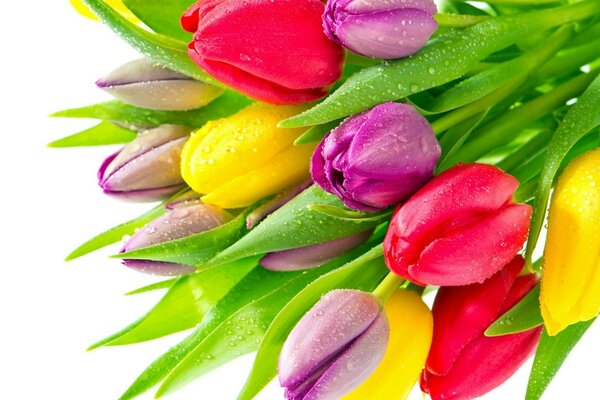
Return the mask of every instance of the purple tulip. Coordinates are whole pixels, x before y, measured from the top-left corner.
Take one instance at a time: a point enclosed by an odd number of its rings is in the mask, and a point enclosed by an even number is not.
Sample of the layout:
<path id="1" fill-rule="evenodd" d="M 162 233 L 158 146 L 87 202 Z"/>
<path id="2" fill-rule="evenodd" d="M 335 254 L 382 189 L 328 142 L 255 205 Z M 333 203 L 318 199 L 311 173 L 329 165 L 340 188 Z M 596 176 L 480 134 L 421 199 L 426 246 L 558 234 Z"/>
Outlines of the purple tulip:
<path id="1" fill-rule="evenodd" d="M 148 109 L 157 110 L 182 111 L 201 107 L 209 103 L 222 93 L 222 89 L 211 86 L 166 68 L 148 59 L 140 59 L 127 63 L 96 82 L 97 86 L 106 92 L 128 104 Z"/>
<path id="2" fill-rule="evenodd" d="M 354 52 L 373 58 L 392 59 L 403 57 L 413 54 L 423 47 L 437 28 L 437 23 L 433 17 L 437 10 L 434 0 L 328 0 L 323 19 L 324 28 L 328 37 Z"/>
<path id="3" fill-rule="evenodd" d="M 121 253 L 127 252 L 151 246 L 157 244 L 189 236 L 216 228 L 231 220 L 231 215 L 215 206 L 203 204 L 194 204 L 187 206 L 180 205 L 165 214 L 149 223 L 134 234 L 121 249 Z M 124 259 L 123 264 L 133 269 L 149 274 L 165 276 L 177 276 L 192 273 L 196 270 L 194 266 L 147 260 Z"/>
<path id="4" fill-rule="evenodd" d="M 334 290 L 323 297 L 296 325 L 285 342 L 279 357 L 279 378 L 281 386 L 285 388 L 285 398 L 292 400 L 334 400 L 340 398 L 354 389 L 372 373 L 383 358 L 389 338 L 389 325 L 379 300 L 370 293 L 352 290 Z"/>
<path id="5" fill-rule="evenodd" d="M 410 105 L 389 102 L 379 105 L 362 113 L 349 117 L 327 135 L 317 148 L 312 158 L 311 171 L 313 181 L 324 190 L 337 196 L 350 208 L 366 211 L 376 211 L 390 206 L 407 199 L 432 177 L 437 162 L 441 154 L 441 149 L 429 122 Z"/>
<path id="6" fill-rule="evenodd" d="M 347 237 L 304 247 L 275 252 L 268 254 L 260 260 L 259 265 L 267 269 L 277 271 L 290 271 L 306 269 L 317 267 L 326 263 L 366 242 L 371 235 L 373 231 L 366 231 Z"/>
<path id="7" fill-rule="evenodd" d="M 189 136 L 190 130 L 184 127 L 172 125 L 163 125 L 157 128 L 142 132 L 135 140 L 127 145 L 119 152 L 112 155 L 105 160 L 101 166 L 98 173 L 99 184 L 106 194 L 135 201 L 154 201 L 174 193 L 183 188 L 185 184 L 180 172 L 180 153 Z"/>

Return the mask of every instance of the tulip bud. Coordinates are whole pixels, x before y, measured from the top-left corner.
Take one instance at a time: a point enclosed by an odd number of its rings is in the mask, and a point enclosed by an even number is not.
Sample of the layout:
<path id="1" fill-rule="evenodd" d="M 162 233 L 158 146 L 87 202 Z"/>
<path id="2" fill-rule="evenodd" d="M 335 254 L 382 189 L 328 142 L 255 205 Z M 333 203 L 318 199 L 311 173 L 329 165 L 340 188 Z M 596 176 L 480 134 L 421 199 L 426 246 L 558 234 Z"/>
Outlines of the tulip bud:
<path id="1" fill-rule="evenodd" d="M 341 400 L 392 399 L 402 400 L 406 399 L 417 381 L 427 358 L 431 343 L 433 328 L 433 320 L 431 312 L 416 292 L 408 290 L 397 290 L 387 301 L 385 305 L 385 311 L 390 327 L 389 343 L 383 359 L 375 371 L 356 389 Z"/>
<path id="2" fill-rule="evenodd" d="M 182 151 L 181 168 L 182 176 L 194 191 L 205 194 L 202 198 L 203 202 L 217 205 L 224 208 L 237 208 L 247 206 L 262 198 L 275 194 L 309 179 L 308 163 L 315 145 L 294 146 L 293 142 L 303 130 L 278 128 L 277 124 L 282 120 L 298 113 L 303 108 L 287 106 L 273 106 L 262 103 L 256 103 L 229 117 L 209 122 L 198 131 L 194 132 Z"/>
<path id="3" fill-rule="evenodd" d="M 351 250 L 366 242 L 371 235 L 373 231 L 366 231 L 355 235 L 309 246 L 275 252 L 265 255 L 258 264 L 267 269 L 277 271 L 292 271 L 313 268 L 322 265 Z"/>
<path id="4" fill-rule="evenodd" d="M 433 400 L 472 399 L 483 395 L 506 381 L 533 353 L 539 340 L 542 328 L 538 327 L 523 332 L 494 337 L 485 337 L 484 332 L 493 322 L 520 301 L 538 282 L 537 276 L 533 274 L 518 276 L 524 264 L 524 260 L 519 256 L 503 269 L 481 284 L 475 284 L 458 287 L 444 287 L 439 290 L 434 303 L 433 312 L 434 324 L 432 345 L 421 381 L 421 389 L 430 395 Z"/>
<path id="5" fill-rule="evenodd" d="M 496 167 L 482 164 L 460 164 L 433 178 L 403 205 L 398 206 L 393 216 L 384 241 L 385 264 L 395 273 L 417 284 L 443 286 L 461 286 L 483 281 L 504 267 L 521 249 L 526 239 L 532 210 L 529 205 L 513 203 L 512 196 L 519 184 L 517 180 Z"/>
<path id="6" fill-rule="evenodd" d="M 323 23 L 327 36 L 349 49 L 357 53 L 374 58 L 391 59 L 403 57 L 413 54 L 423 47 L 437 28 L 437 23 L 432 16 L 438 12 L 434 0 L 328 0 L 323 19 Z"/>
<path id="7" fill-rule="evenodd" d="M 181 111 L 203 107 L 222 94 L 223 90 L 199 81 L 164 67 L 148 59 L 140 59 L 128 63 L 118 68 L 96 82 L 97 86 L 116 98 L 124 102 L 138 107 L 155 110 Z"/>
<path id="8" fill-rule="evenodd" d="M 209 1 L 201 0 L 189 8 L 180 20 L 185 31 L 194 32 L 194 41 L 188 45 L 190 57 L 207 72 L 228 85 L 252 98 L 274 104 L 297 104 L 318 99 L 327 93 L 327 87 L 331 85 L 341 76 L 344 53 L 341 47 L 327 38 L 320 22 L 325 7 L 320 0 L 215 0 Z"/>
<path id="9" fill-rule="evenodd" d="M 589 320 L 597 316 L 600 310 L 600 148 L 579 156 L 569 164 L 559 179 L 553 193 L 549 211 L 548 227 L 544 258 L 540 300 L 542 313 L 547 330 L 550 335 L 556 335 L 568 326 L 577 322 Z"/>
<path id="10" fill-rule="evenodd" d="M 188 128 L 172 125 L 163 125 L 157 128 L 142 132 L 135 140 L 127 145 L 119 152 L 112 155 L 105 160 L 101 166 L 98 173 L 99 184 L 106 194 L 138 201 L 153 201 L 177 192 L 185 186 L 179 170 L 180 154 L 190 132 Z"/>
<path id="11" fill-rule="evenodd" d="M 312 158 L 311 169 L 313 180 L 324 190 L 337 196 L 350 208 L 367 211 L 374 211 L 386 208 L 406 199 L 432 177 L 437 162 L 441 154 L 441 150 L 430 124 L 410 105 L 390 102 L 382 104 L 362 113 L 349 117 L 327 135 L 316 150 Z"/>
<path id="12" fill-rule="evenodd" d="M 285 398 L 292 400 L 313 400 L 338 399 L 356 387 L 372 373 L 383 358 L 388 341 L 389 331 L 388 321 L 382 312 L 380 301 L 370 293 L 351 290 L 334 290 L 326 295 L 302 318 L 289 335 L 282 349 L 279 359 L 279 378 L 281 386 L 285 388 Z"/>
<path id="13" fill-rule="evenodd" d="M 136 250 L 157 244 L 189 236 L 216 228 L 231 220 L 232 216 L 228 213 L 214 206 L 202 204 L 194 204 L 186 206 L 181 204 L 158 218 L 152 221 L 135 233 L 127 242 L 121 250 L 121 253 Z M 124 259 L 123 264 L 130 268 L 146 273 L 155 275 L 174 276 L 187 274 L 195 271 L 195 267 L 167 262 L 146 260 Z"/>

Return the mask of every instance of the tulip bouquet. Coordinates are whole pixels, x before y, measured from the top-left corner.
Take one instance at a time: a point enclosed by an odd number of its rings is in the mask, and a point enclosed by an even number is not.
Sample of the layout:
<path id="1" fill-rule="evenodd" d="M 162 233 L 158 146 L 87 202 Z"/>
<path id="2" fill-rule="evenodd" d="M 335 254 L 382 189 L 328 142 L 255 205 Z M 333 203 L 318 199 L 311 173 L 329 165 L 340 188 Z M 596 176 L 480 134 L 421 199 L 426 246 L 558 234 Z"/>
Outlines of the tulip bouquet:
<path id="1" fill-rule="evenodd" d="M 483 395 L 506 381 L 531 355 L 536 354 L 525 399 L 539 399 L 571 350 L 600 312 L 600 2 L 596 0 L 489 0 L 483 2 L 416 0 L 71 0 L 80 13 L 99 20 L 138 50 L 143 58 L 121 66 L 96 83 L 116 100 L 57 112 L 54 116 L 100 120 L 95 127 L 50 143 L 55 147 L 125 144 L 101 165 L 97 177 L 105 194 L 122 199 L 159 202 L 152 209 L 87 241 L 68 256 L 69 261 L 124 239 L 118 258 L 130 269 L 167 278 L 131 292 L 167 291 L 155 307 L 130 326 L 94 344 L 92 348 L 138 343 L 189 329 L 191 334 L 149 366 L 120 398 L 129 400 L 156 386 L 158 398 L 243 354 L 257 352 L 254 365 L 238 399 L 251 400 L 276 376 L 288 400 L 405 399 L 416 383 L 433 399 L 472 399 Z M 437 292 L 431 310 L 422 300 L 423 293 Z M 548 214 L 546 245 L 539 239 Z"/>

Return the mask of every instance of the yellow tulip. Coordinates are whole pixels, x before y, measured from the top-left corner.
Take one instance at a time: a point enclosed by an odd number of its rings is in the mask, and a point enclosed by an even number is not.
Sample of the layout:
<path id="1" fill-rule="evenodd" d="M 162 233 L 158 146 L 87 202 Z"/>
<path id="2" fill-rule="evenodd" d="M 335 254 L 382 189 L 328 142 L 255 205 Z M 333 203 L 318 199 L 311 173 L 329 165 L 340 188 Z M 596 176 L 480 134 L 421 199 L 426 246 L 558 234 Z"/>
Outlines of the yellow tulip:
<path id="1" fill-rule="evenodd" d="M 126 18 L 132 22 L 136 23 L 140 22 L 130 10 L 125 6 L 121 0 L 105 0 L 106 3 L 117 11 Z M 83 0 L 70 0 L 71 5 L 82 15 L 86 17 L 95 20 L 99 20 L 96 16 L 88 7 Z"/>
<path id="2" fill-rule="evenodd" d="M 540 302 L 545 325 L 550 335 L 556 335 L 571 324 L 592 319 L 600 313 L 600 149 L 595 149 L 580 156 L 569 164 L 559 179 L 554 191 L 550 207 L 546 245 L 544 255 Z"/>
<path id="3" fill-rule="evenodd" d="M 385 310 L 390 326 L 390 335 L 387 349 L 383 359 L 375 371 L 355 390 L 343 398 L 343 400 L 361 400 L 370 399 L 401 400 L 407 398 L 419 377 L 427 358 L 432 339 L 433 325 L 433 318 L 431 312 L 417 293 L 407 290 L 397 290 L 385 304 Z"/>
<path id="4" fill-rule="evenodd" d="M 181 157 L 181 169 L 183 178 L 194 191 L 204 194 L 202 201 L 225 208 L 237 208 L 247 206 L 262 198 L 279 192 L 309 178 L 309 161 L 315 148 L 315 144 L 293 146 L 294 140 L 302 133 L 302 129 L 285 129 L 276 127 L 279 122 L 301 112 L 304 108 L 296 106 L 277 106 L 256 103 L 230 117 L 208 122 L 205 126 L 193 133 L 183 149 Z"/>

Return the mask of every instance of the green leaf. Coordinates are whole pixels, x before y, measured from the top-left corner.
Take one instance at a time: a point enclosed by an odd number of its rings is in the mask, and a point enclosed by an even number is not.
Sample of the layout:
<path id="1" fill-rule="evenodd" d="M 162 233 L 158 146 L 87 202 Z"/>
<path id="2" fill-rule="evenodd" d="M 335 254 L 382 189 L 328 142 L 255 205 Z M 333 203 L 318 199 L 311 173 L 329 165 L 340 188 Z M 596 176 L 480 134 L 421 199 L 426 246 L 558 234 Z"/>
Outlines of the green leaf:
<path id="1" fill-rule="evenodd" d="M 211 308 L 238 282 L 256 265 L 257 259 L 247 259 L 228 265 L 219 266 L 190 275 L 179 278 L 171 287 L 162 299 L 144 316 L 122 330 L 90 346 L 89 350 L 104 346 L 112 346 L 132 344 L 147 341 L 192 328 L 197 325 Z"/>
<path id="2" fill-rule="evenodd" d="M 512 308 L 495 321 L 485 332 L 485 336 L 499 336 L 526 331 L 543 324 L 539 300 L 540 290 L 540 286 L 538 285 Z"/>
<path id="3" fill-rule="evenodd" d="M 82 118 L 90 118 L 108 121 L 117 121 L 129 125 L 136 125 L 144 127 L 152 127 L 164 124 L 171 124 L 188 126 L 194 128 L 198 128 L 211 120 L 229 116 L 250 104 L 251 100 L 244 96 L 231 91 L 227 91 L 222 95 L 203 108 L 186 111 L 161 111 L 145 109 L 132 106 L 116 100 L 101 103 L 84 107 L 59 111 L 50 116 L 55 117 Z"/>
<path id="4" fill-rule="evenodd" d="M 546 389 L 568 356 L 571 351 L 594 321 L 594 320 L 579 323 L 570 326 L 556 336 L 549 336 L 544 328 L 535 357 L 527 389 L 526 400 L 539 400 Z"/>
<path id="5" fill-rule="evenodd" d="M 467 140 L 474 129 L 478 127 L 480 123 L 484 120 L 488 113 L 488 109 L 475 115 L 455 125 L 446 131 L 439 141 L 442 151 L 442 155 L 438 163 L 437 172 L 438 173 L 447 169 L 453 166 L 445 161 Z"/>
<path id="6" fill-rule="evenodd" d="M 149 211 L 132 220 L 119 225 L 100 234 L 87 241 L 74 250 L 66 257 L 65 261 L 69 261 L 80 257 L 119 241 L 126 235 L 132 235 L 135 231 L 136 228 L 140 228 L 165 213 L 164 202 Z"/>
<path id="7" fill-rule="evenodd" d="M 542 30 L 588 17 L 600 12 L 600 2 L 590 0 L 558 8 L 541 10 L 513 15 L 491 18 L 464 29 L 450 31 L 433 40 L 419 52 L 413 56 L 364 69 L 351 77 L 336 91 L 322 102 L 308 111 L 284 121 L 280 125 L 284 127 L 295 127 L 317 125 L 359 112 L 386 101 L 393 101 L 446 83 L 461 77 L 479 62 L 493 53 L 513 44 L 522 38 Z"/>
<path id="8" fill-rule="evenodd" d="M 204 82 L 212 84 L 220 87 L 225 87 L 220 82 L 210 76 L 194 63 L 188 55 L 186 43 L 161 35 L 146 30 L 130 22 L 102 0 L 84 0 L 91 10 L 109 27 L 123 39 L 142 54 L 162 65 L 176 71 Z"/>
<path id="9" fill-rule="evenodd" d="M 426 106 L 420 104 L 420 108 L 424 108 L 430 113 L 441 113 L 449 111 L 473 102 L 484 97 L 497 90 L 509 85 L 515 80 L 522 82 L 533 72 L 545 63 L 573 37 L 573 27 L 569 25 L 560 28 L 532 50 L 519 57 L 492 67 L 483 71 L 478 74 L 460 82 L 436 98 Z"/>
<path id="10" fill-rule="evenodd" d="M 167 2 L 163 0 L 123 0 L 123 3 L 146 25 L 156 32 L 186 42 L 192 40 L 192 34 L 183 30 L 180 24 L 180 19 L 182 15 L 196 0 L 171 0 Z"/>
<path id="11" fill-rule="evenodd" d="M 342 120 L 336 120 L 325 124 L 314 126 L 307 130 L 302 134 L 294 141 L 294 145 L 301 145 L 321 141 L 329 132 L 340 124 Z"/>
<path id="12" fill-rule="evenodd" d="M 161 281 L 157 282 L 125 293 L 126 296 L 128 296 L 145 293 L 157 290 L 166 289 L 170 288 L 180 278 L 174 278 Z"/>
<path id="13" fill-rule="evenodd" d="M 372 221 L 379 222 L 391 216 L 393 212 L 393 209 L 379 212 L 360 212 L 334 206 L 326 205 L 310 205 L 309 209 L 334 218 L 351 221 L 362 222 L 367 222 Z"/>
<path id="14" fill-rule="evenodd" d="M 378 283 L 388 271 L 384 263 L 382 245 L 374 248 L 362 256 L 340 268 L 321 277 L 309 285 L 291 300 L 277 316 L 271 324 L 261 343 L 256 356 L 252 370 L 246 383 L 237 400 L 251 400 L 276 376 L 279 353 L 288 335 L 299 320 L 321 297 L 325 293 L 334 289 L 343 288 L 372 291 Z"/>
<path id="15" fill-rule="evenodd" d="M 372 221 L 352 221 L 336 218 L 311 210 L 309 206 L 318 205 L 343 207 L 341 201 L 335 196 L 327 193 L 314 185 L 301 193 L 282 207 L 270 215 L 241 239 L 209 261 L 209 265 L 233 261 L 233 260 L 259 254 L 263 254 L 275 251 L 306 246 L 348 236 L 374 228 L 382 220 Z"/>
<path id="16" fill-rule="evenodd" d="M 216 228 L 186 237 L 178 239 L 115 255 L 112 257 L 123 259 L 138 259 L 160 261 L 189 265 L 199 265 L 212 258 L 218 253 L 234 243 L 239 239 L 247 232 L 245 219 L 247 214 L 252 210 L 248 209 L 229 222 Z"/>
<path id="17" fill-rule="evenodd" d="M 136 133 L 130 130 L 125 129 L 108 122 L 102 122 L 95 126 L 78 133 L 68 136 L 52 142 L 48 144 L 48 147 L 55 148 L 59 148 L 85 146 L 94 146 L 120 144 L 129 142 L 136 138 Z"/>
<path id="18" fill-rule="evenodd" d="M 585 135 L 596 127 L 600 126 L 600 88 L 600 77 L 597 77 L 590 85 L 571 108 L 560 124 L 548 145 L 546 158 L 543 166 L 535 199 L 535 205 L 531 221 L 531 227 L 526 252 L 526 258 L 530 261 L 538 240 L 548 204 L 551 187 L 563 160 L 573 146 Z"/>

